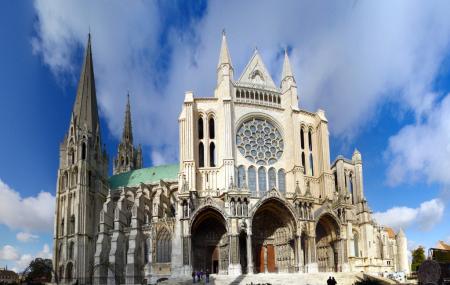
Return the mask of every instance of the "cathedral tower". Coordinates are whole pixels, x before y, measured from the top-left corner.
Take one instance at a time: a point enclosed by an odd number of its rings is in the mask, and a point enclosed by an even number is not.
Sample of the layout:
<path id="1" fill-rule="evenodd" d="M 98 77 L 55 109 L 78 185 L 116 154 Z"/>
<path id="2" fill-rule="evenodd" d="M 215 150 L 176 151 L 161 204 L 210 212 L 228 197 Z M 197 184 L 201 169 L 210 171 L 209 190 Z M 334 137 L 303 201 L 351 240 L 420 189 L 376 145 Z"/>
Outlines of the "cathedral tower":
<path id="1" fill-rule="evenodd" d="M 128 94 L 127 98 L 127 102 L 125 114 L 124 125 L 122 139 L 118 147 L 118 151 L 117 156 L 114 160 L 114 168 L 113 175 L 129 171 L 142 168 L 143 163 L 141 146 L 139 145 L 137 149 L 133 146 L 132 121 L 131 121 L 130 98 Z"/>
<path id="2" fill-rule="evenodd" d="M 54 269 L 57 274 L 53 277 L 66 282 L 71 282 L 77 280 L 79 284 L 89 284 L 93 271 L 93 254 L 95 250 L 95 242 L 99 220 L 99 213 L 107 195 L 108 183 L 107 185 L 108 157 L 102 147 L 98 114 L 90 35 L 89 33 L 84 62 L 82 68 L 75 101 L 68 131 L 60 145 L 60 162 L 57 185 L 54 236 Z"/>

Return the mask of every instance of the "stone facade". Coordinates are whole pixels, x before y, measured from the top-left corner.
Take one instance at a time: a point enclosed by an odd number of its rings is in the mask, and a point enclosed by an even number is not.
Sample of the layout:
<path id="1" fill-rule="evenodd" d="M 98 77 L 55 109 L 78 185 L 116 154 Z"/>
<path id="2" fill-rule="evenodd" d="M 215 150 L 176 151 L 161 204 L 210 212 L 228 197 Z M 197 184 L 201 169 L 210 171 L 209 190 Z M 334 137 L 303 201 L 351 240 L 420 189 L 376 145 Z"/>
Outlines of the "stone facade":
<path id="1" fill-rule="evenodd" d="M 235 275 L 265 272 L 361 272 L 408 271 L 407 240 L 402 230 L 396 235 L 393 230 L 376 224 L 364 195 L 361 153 L 355 150 L 350 160 L 340 156 L 330 164 L 328 122 L 323 109 L 313 113 L 299 108 L 299 95 L 287 53 L 285 55 L 280 86 L 275 85 L 256 49 L 238 81 L 234 79 L 234 71 L 225 36 L 223 35 L 217 71 L 217 84 L 212 97 L 195 97 L 193 92 L 186 92 L 179 120 L 180 158 L 179 166 L 164 166 L 141 169 L 142 163 L 136 163 L 135 153 L 142 157 L 141 151 L 136 151 L 129 139 L 126 148 L 119 146 L 114 175 L 107 180 L 106 168 L 107 160 L 106 154 L 92 160 L 78 159 L 76 163 L 67 164 L 72 142 L 77 146 L 75 153 L 80 156 L 80 143 L 84 139 L 90 142 L 87 154 L 94 155 L 101 145 L 98 137 L 81 128 L 74 137 L 67 136 L 61 147 L 61 166 L 59 172 L 55 233 L 54 265 L 63 281 L 100 284 L 132 284 L 153 283 L 161 279 L 190 276 L 193 270 L 207 270 L 212 273 Z M 66 171 L 72 171 L 74 164 L 79 168 L 74 187 L 64 187 Z M 127 137 L 132 139 L 130 107 L 128 102 L 125 120 L 123 144 Z M 61 229 L 68 227 L 73 215 L 77 226 L 70 233 Z M 74 113 L 69 131 L 81 118 Z M 121 158 L 128 163 L 129 168 L 122 168 Z M 70 250 L 71 243 L 75 245 L 75 252 Z M 90 42 L 87 53 L 90 57 Z"/>

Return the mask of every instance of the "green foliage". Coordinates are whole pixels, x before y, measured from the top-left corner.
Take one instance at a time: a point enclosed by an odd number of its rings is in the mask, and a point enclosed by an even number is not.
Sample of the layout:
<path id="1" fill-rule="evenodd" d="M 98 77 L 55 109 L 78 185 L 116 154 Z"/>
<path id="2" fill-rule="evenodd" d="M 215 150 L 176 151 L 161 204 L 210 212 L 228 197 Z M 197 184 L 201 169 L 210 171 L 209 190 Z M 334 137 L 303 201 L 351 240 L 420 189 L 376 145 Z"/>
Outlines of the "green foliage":
<path id="1" fill-rule="evenodd" d="M 425 251 L 423 247 L 421 246 L 419 246 L 419 247 L 412 251 L 412 256 L 411 271 L 418 271 L 419 267 L 425 260 Z"/>
<path id="2" fill-rule="evenodd" d="M 48 259 L 37 258 L 32 261 L 31 262 L 29 266 L 29 271 L 27 275 L 26 276 L 26 281 L 30 283 L 38 284 L 51 281 L 52 269 L 52 260 Z"/>

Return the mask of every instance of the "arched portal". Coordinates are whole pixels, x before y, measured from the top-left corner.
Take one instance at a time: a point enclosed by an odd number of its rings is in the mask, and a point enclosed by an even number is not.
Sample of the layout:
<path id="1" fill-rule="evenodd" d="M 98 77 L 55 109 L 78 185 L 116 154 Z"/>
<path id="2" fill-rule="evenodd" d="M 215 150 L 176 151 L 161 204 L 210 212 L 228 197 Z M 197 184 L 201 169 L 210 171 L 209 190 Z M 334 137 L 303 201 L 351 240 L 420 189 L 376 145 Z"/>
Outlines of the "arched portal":
<path id="1" fill-rule="evenodd" d="M 191 227 L 193 262 L 193 270 L 203 270 L 204 272 L 207 270 L 212 273 L 227 273 L 229 256 L 229 244 L 226 227 L 226 222 L 221 214 L 216 210 L 211 208 L 207 208 L 197 215 Z"/>
<path id="2" fill-rule="evenodd" d="M 270 199 L 262 204 L 256 211 L 252 220 L 252 244 L 254 265 L 254 269 L 256 273 L 269 272 L 295 272 L 295 219 L 292 213 L 283 202 L 277 199 Z"/>
<path id="3" fill-rule="evenodd" d="M 321 216 L 316 225 L 316 250 L 318 267 L 320 272 L 334 272 L 338 271 L 339 257 L 338 253 L 339 251 L 339 243 L 338 239 L 339 235 L 339 226 L 334 217 L 328 214 Z"/>

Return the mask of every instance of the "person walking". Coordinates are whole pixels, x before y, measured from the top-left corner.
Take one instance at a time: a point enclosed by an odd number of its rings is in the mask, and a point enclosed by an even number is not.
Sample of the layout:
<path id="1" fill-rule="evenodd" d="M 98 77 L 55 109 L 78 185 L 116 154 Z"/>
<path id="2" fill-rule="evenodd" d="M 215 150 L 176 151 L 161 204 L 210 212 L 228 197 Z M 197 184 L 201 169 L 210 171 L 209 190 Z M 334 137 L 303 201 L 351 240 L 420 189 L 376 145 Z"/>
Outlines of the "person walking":
<path id="1" fill-rule="evenodd" d="M 196 273 L 194 269 L 192 272 L 193 283 L 195 283 L 196 279 L 195 281 L 196 277 Z"/>
<path id="2" fill-rule="evenodd" d="M 332 279 L 330 275 L 327 281 L 327 285 L 334 285 L 332 283 Z"/>
<path id="3" fill-rule="evenodd" d="M 210 274 L 208 268 L 206 271 L 205 277 L 206 275 L 206 283 L 209 283 L 209 278 Z"/>
<path id="4" fill-rule="evenodd" d="M 337 282 L 333 276 L 332 278 L 332 285 L 336 285 L 337 283 Z"/>

